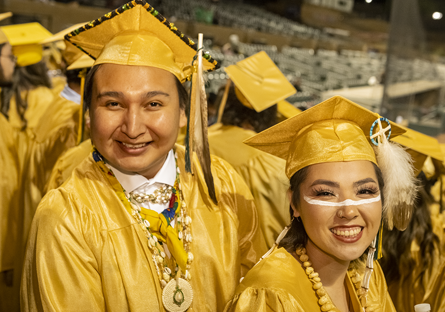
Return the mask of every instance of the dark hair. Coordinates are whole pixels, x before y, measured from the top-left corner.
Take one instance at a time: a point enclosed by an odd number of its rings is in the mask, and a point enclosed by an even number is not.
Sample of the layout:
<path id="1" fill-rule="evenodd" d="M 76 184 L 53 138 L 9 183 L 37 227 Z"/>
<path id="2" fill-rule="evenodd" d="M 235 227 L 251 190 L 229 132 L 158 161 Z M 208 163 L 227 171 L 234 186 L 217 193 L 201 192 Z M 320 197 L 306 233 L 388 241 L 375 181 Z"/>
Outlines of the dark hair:
<path id="1" fill-rule="evenodd" d="M 439 239 L 433 231 L 432 222 L 429 209 L 429 205 L 434 202 L 433 197 L 430 192 L 432 181 L 428 181 L 424 173 L 422 171 L 418 177 L 422 184 L 419 190 L 415 203 L 412 217 L 406 230 L 400 231 L 394 228 L 393 230 L 385 230 L 383 234 L 383 257 L 380 261 L 388 283 L 393 283 L 400 280 L 404 280 L 412 276 L 413 270 L 419 273 L 412 282 L 419 280 L 421 285 L 426 272 L 433 264 L 433 255 L 435 250 L 435 246 L 439 244 Z M 416 242 L 419 246 L 420 263 L 418 264 L 411 251 L 412 242 Z"/>
<path id="2" fill-rule="evenodd" d="M 79 75 L 83 69 L 76 69 L 72 70 L 66 70 L 64 73 L 66 77 L 66 81 L 69 85 L 69 83 L 74 83 L 80 85 L 81 81 L 81 79 L 79 76 Z"/>
<path id="3" fill-rule="evenodd" d="M 85 79 L 84 102 L 86 108 L 90 108 L 92 97 L 94 77 L 96 73 L 102 64 L 100 64 L 92 67 L 88 73 Z M 188 104 L 188 94 L 186 90 L 182 84 L 176 76 L 174 76 L 177 89 L 178 93 L 179 103 L 180 109 L 186 111 Z"/>
<path id="4" fill-rule="evenodd" d="M 297 247 L 303 247 L 307 245 L 308 236 L 305 230 L 303 222 L 301 220 L 297 220 L 297 218 L 293 218 L 292 224 L 290 229 L 286 236 L 281 240 L 279 247 L 283 247 L 289 252 L 294 252 Z M 292 192 L 292 202 L 295 206 L 299 205 L 300 201 L 300 185 L 306 180 L 308 173 L 309 167 L 305 167 L 296 172 L 290 179 L 290 189 Z M 377 177 L 378 183 L 380 190 L 383 190 L 384 184 L 383 177 L 380 168 L 372 162 Z M 291 206 L 290 208 L 290 216 L 292 220 L 294 212 Z M 381 200 L 383 206 L 384 199 L 383 192 L 381 192 Z"/>
<path id="5" fill-rule="evenodd" d="M 11 85 L 4 88 L 2 88 L 1 107 L 1 111 L 7 118 L 10 105 L 10 99 L 14 96 L 16 103 L 17 112 L 22 121 L 22 128 L 26 128 L 27 122 L 24 116 L 28 106 L 27 100 L 28 94 L 24 91 L 28 91 L 40 86 L 51 88 L 52 86 L 50 78 L 48 75 L 48 70 L 45 62 L 41 61 L 38 63 L 23 67 L 16 67 L 14 71 Z"/>
<path id="6" fill-rule="evenodd" d="M 247 122 L 249 124 L 253 127 L 254 131 L 258 133 L 276 124 L 277 122 L 277 105 L 272 106 L 259 113 L 243 105 L 236 96 L 234 86 L 231 86 L 229 92 L 221 121 L 225 125 L 232 125 L 240 127 L 243 127 L 243 124 Z M 219 89 L 217 98 L 218 108 L 220 104 L 224 93 L 224 86 Z"/>

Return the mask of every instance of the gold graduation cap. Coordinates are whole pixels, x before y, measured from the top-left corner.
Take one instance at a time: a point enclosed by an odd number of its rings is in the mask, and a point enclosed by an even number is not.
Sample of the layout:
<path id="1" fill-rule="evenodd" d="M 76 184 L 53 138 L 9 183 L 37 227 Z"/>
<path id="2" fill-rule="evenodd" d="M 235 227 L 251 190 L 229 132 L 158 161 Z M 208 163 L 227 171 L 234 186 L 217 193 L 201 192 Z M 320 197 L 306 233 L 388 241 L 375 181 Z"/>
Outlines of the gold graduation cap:
<path id="1" fill-rule="evenodd" d="M 286 78 L 275 64 L 269 57 L 266 52 L 262 51 L 225 68 L 226 72 L 235 85 L 235 91 L 236 95 L 242 104 L 258 112 L 260 112 L 296 93 L 296 89 L 292 85 Z"/>
<path id="2" fill-rule="evenodd" d="M 8 42 L 8 39 L 4 33 L 0 30 L 0 44 L 2 44 Z M 1 13 L 0 16 L 0 21 L 1 21 L 7 18 L 12 16 L 12 14 L 11 12 L 7 12 L 5 13 Z"/>
<path id="3" fill-rule="evenodd" d="M 17 66 L 27 66 L 39 62 L 42 58 L 42 47 L 39 43 L 43 40 L 53 35 L 39 23 L 28 23 L 22 24 L 10 25 L 1 27 L 1 31 L 5 34 L 13 48 L 13 53 L 17 58 Z"/>
<path id="4" fill-rule="evenodd" d="M 197 52 L 197 47 L 196 43 L 179 31 L 175 25 L 169 22 L 158 12 L 145 1 L 139 0 L 134 0 L 109 13 L 102 17 L 89 23 L 65 36 L 65 38 L 94 59 L 95 65 L 106 63 L 141 66 L 150 66 L 160 68 L 171 72 L 182 82 L 189 78 L 193 71 L 191 64 Z M 212 70 L 219 66 L 217 62 L 211 58 L 209 54 L 205 53 L 203 62 L 205 70 Z"/>
<path id="5" fill-rule="evenodd" d="M 438 141 L 434 138 L 411 129 L 406 129 L 405 133 L 393 139 L 393 141 L 398 143 L 408 148 L 407 152 L 411 155 L 416 172 L 416 177 L 420 172 L 424 164 L 427 159 L 427 157 L 431 157 L 435 168 L 437 173 L 443 172 L 443 163 L 444 159 L 441 148 Z"/>
<path id="6" fill-rule="evenodd" d="M 86 24 L 84 23 L 80 23 L 71 26 L 45 39 L 40 42 L 41 45 L 52 43 L 59 41 L 64 41 L 65 46 L 62 53 L 62 56 L 67 64 L 67 65 L 71 65 L 73 63 L 82 56 L 85 54 L 76 47 L 69 42 L 64 39 L 64 36 L 73 31 Z"/>
<path id="7" fill-rule="evenodd" d="M 277 102 L 277 110 L 279 114 L 280 115 L 286 119 L 290 118 L 302 112 L 302 111 L 290 103 L 285 100 L 284 100 Z"/>
<path id="8" fill-rule="evenodd" d="M 92 67 L 94 64 L 94 59 L 85 54 L 82 55 L 82 56 L 75 61 L 70 65 L 66 68 L 69 70 L 79 69 Z"/>
<path id="9" fill-rule="evenodd" d="M 369 134 L 372 125 L 380 116 L 340 96 L 335 96 L 248 139 L 244 143 L 261 150 L 282 158 L 286 160 L 286 174 L 289 179 L 299 170 L 313 164 L 328 162 L 363 160 L 369 160 L 377 165 L 376 156 L 370 141 Z M 391 138 L 406 132 L 403 127 L 391 122 L 392 131 Z"/>

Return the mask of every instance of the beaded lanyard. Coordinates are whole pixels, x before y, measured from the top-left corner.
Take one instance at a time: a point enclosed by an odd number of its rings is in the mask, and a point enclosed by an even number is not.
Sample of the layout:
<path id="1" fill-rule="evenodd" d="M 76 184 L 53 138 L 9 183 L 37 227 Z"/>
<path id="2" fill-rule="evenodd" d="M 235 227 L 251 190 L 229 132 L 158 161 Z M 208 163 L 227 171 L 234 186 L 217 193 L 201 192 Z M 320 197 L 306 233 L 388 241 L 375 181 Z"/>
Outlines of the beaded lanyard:
<path id="1" fill-rule="evenodd" d="M 164 307 L 171 312 L 182 312 L 187 310 L 190 306 L 193 300 L 193 291 L 189 281 L 191 279 L 190 270 L 193 259 L 193 255 L 190 251 L 190 246 L 192 241 L 192 237 L 190 231 L 191 218 L 186 214 L 186 205 L 182 195 L 180 180 L 180 171 L 176 164 L 176 178 L 168 208 L 159 215 L 159 219 L 163 222 L 163 217 L 167 223 L 168 221 L 167 232 L 173 230 L 169 223 L 174 219 L 176 220 L 175 231 L 176 238 L 183 243 L 183 247 L 187 256 L 185 273 L 183 273 L 177 263 L 174 263 L 175 268 L 174 272 L 169 268 L 165 260 L 166 256 L 165 252 L 161 250 L 161 246 L 168 240 L 160 234 L 150 232 L 151 223 L 142 216 L 142 210 L 138 202 L 132 197 L 127 197 L 124 190 L 111 170 L 107 167 L 98 151 L 94 148 L 92 156 L 98 166 L 105 175 L 128 212 L 132 215 L 141 227 L 148 239 L 148 246 L 152 253 L 152 256 L 161 285 L 163 289 L 162 296 Z M 145 217 L 149 214 L 158 214 L 151 210 L 146 210 Z M 177 164 L 177 155 L 175 152 L 175 159 Z M 178 248 L 178 241 L 175 241 Z"/>

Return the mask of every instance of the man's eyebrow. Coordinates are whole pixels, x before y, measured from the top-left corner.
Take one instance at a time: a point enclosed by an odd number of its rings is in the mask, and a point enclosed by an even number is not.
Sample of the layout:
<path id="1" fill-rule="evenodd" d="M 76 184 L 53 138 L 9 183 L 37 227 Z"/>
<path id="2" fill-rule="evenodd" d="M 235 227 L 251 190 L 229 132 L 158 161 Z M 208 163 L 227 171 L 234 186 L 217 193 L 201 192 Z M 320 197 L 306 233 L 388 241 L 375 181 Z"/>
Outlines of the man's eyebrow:
<path id="1" fill-rule="evenodd" d="M 103 97 L 107 97 L 123 98 L 124 96 L 122 92 L 112 91 L 106 91 L 108 92 L 103 92 L 99 94 L 98 94 L 96 99 L 98 100 Z"/>
<path id="2" fill-rule="evenodd" d="M 162 95 L 167 97 L 171 96 L 169 94 L 162 91 L 158 91 L 154 90 L 156 91 L 150 91 L 145 94 L 145 98 L 150 98 L 158 95 Z"/>
<path id="3" fill-rule="evenodd" d="M 371 182 L 376 183 L 376 181 L 372 178 L 369 177 L 355 182 L 353 183 L 353 187 L 356 188 L 364 184 Z"/>
<path id="4" fill-rule="evenodd" d="M 339 183 L 334 181 L 321 179 L 318 179 L 314 181 L 311 186 L 319 185 L 320 184 L 327 185 L 332 187 L 336 187 L 336 188 L 340 187 L 340 185 Z"/>

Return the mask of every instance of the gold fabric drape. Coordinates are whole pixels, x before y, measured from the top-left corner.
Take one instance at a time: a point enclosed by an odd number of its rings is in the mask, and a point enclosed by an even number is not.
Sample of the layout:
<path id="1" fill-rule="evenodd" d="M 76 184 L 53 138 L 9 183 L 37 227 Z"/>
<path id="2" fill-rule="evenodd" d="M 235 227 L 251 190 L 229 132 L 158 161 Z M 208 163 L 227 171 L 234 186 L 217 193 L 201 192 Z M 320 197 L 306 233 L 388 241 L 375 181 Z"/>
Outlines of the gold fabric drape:
<path id="1" fill-rule="evenodd" d="M 30 233 L 22 283 L 22 311 L 164 311 L 161 301 L 161 288 L 144 233 L 127 211 L 92 158 L 88 156 L 73 172 L 72 177 L 61 187 L 48 193 L 39 206 Z M 178 164 L 181 171 L 181 184 L 188 211 L 193 221 L 191 227 L 193 237 L 192 252 L 195 258 L 191 268 L 194 297 L 192 308 L 188 311 L 221 311 L 232 296 L 241 276 L 245 274 L 266 250 L 252 197 L 245 183 L 225 161 L 212 156 L 212 167 L 219 206 L 214 205 L 208 196 L 201 170 L 194 157 L 196 172 L 194 176 L 185 173 L 184 162 L 185 149 L 177 144 Z"/>
<path id="2" fill-rule="evenodd" d="M 318 298 L 306 274 L 299 263 L 295 258 L 282 248 L 275 251 L 251 270 L 246 276 L 237 288 L 234 298 L 228 303 L 224 311 L 227 312 L 273 312 L 277 311 L 286 312 L 296 312 L 321 311 L 318 302 Z M 376 312 L 396 311 L 387 290 L 385 279 L 382 271 L 378 263 L 374 261 L 374 270 L 370 282 L 370 288 L 368 294 L 368 302 L 371 302 Z M 351 296 L 352 307 L 351 312 L 361 312 L 359 301 L 353 284 L 348 274 L 345 281 Z"/>
<path id="3" fill-rule="evenodd" d="M 18 288 L 15 284 L 13 280 L 12 270 L 15 269 L 15 257 L 17 250 L 17 232 L 16 208 L 20 196 L 19 192 L 20 166 L 14 138 L 14 130 L 3 115 L 0 113 L 0 216 L 0 306 L 0 311 L 18 311 L 16 292 Z"/>
<path id="4" fill-rule="evenodd" d="M 258 212 L 261 228 L 268 248 L 272 247 L 276 239 L 285 226 L 290 223 L 289 204 L 286 194 L 289 187 L 289 181 L 285 174 L 285 168 L 286 162 L 282 159 L 248 146 L 241 142 L 257 133 L 238 127 L 217 123 L 208 128 L 209 134 L 208 139 L 211 153 L 229 162 L 245 181 L 253 195 Z"/>

